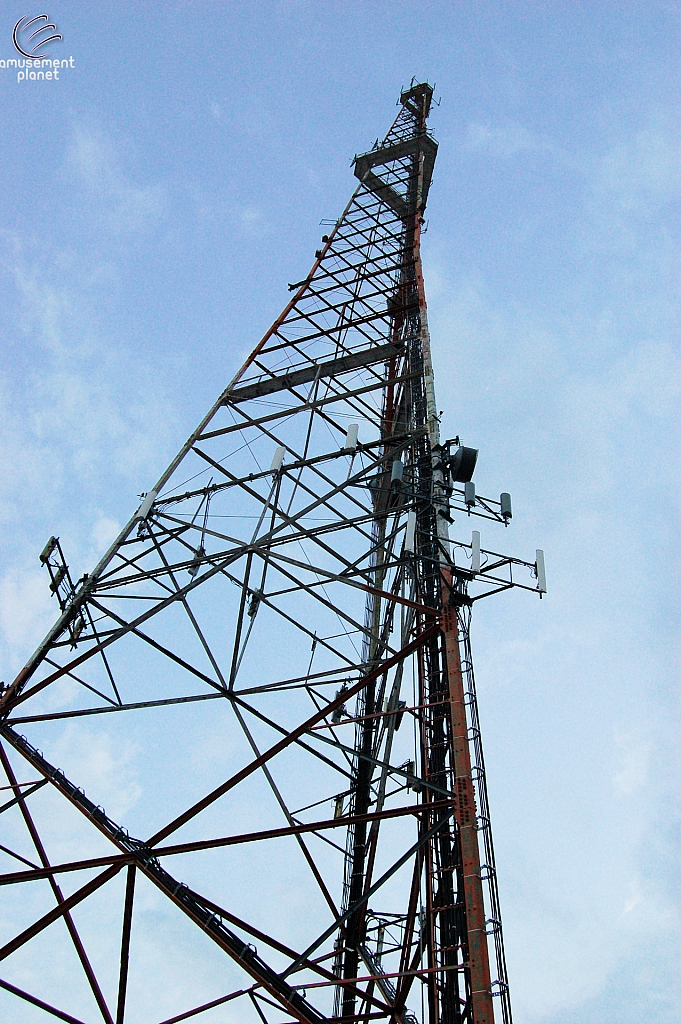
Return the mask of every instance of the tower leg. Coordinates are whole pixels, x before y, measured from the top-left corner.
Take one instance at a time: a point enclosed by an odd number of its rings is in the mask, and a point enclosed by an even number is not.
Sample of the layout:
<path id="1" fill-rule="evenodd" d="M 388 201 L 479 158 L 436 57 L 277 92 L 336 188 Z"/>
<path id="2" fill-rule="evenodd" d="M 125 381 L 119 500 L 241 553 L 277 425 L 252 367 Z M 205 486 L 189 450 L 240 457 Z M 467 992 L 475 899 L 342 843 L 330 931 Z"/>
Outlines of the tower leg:
<path id="1" fill-rule="evenodd" d="M 462 670 L 457 609 L 450 604 L 445 604 L 442 616 L 442 629 L 444 634 L 449 691 L 456 798 L 455 815 L 459 829 L 465 901 L 473 1024 L 494 1024 L 494 1019 L 481 873 L 476 810 L 471 765 L 463 674 Z"/>

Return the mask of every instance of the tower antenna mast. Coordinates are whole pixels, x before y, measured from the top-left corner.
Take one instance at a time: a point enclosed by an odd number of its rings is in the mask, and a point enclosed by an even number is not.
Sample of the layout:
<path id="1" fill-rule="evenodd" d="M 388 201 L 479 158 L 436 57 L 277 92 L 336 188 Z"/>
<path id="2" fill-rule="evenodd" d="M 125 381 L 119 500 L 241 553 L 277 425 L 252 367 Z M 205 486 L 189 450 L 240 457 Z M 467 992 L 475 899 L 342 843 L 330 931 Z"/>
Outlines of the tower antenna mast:
<path id="1" fill-rule="evenodd" d="M 2 997 L 73 1024 L 195 1019 L 225 1003 L 240 1021 L 365 1024 L 511 1024 L 511 1012 L 470 640 L 471 609 L 476 601 L 512 587 L 546 593 L 543 553 L 530 562 L 482 549 L 479 529 L 458 540 L 449 535 L 456 516 L 508 525 L 512 515 L 508 493 L 496 500 L 477 495 L 472 479 L 478 451 L 440 435 L 421 256 L 423 220 L 438 146 L 427 126 L 433 88 L 414 81 L 400 96 L 399 113 L 383 141 L 353 160 L 358 184 L 344 212 L 323 237 L 308 276 L 292 285 L 289 303 L 142 502 L 93 571 L 74 582 L 59 538 L 52 537 L 40 555 L 60 610 L 56 623 L 0 699 L 0 758 L 11 795 L 0 810 L 14 826 L 12 845 L 0 848 L 7 919 L 22 922 L 0 945 Z M 98 804 L 96 772 L 73 778 L 60 765 L 66 725 L 71 750 L 114 720 L 148 747 L 149 776 L 134 816 L 136 838 Z M 145 968 L 135 912 L 141 888 L 161 894 L 214 965 L 211 986 L 178 959 L 171 927 L 162 934 L 153 978 Z M 92 915 L 121 928 L 115 976 L 103 961 Z M 54 859 L 56 821 L 78 842 L 78 860 Z M 224 745 L 218 771 L 199 753 L 217 729 Z M 54 953 L 65 940 L 73 956 L 67 981 Z M 37 982 L 29 992 L 24 983 L 28 955 Z"/>

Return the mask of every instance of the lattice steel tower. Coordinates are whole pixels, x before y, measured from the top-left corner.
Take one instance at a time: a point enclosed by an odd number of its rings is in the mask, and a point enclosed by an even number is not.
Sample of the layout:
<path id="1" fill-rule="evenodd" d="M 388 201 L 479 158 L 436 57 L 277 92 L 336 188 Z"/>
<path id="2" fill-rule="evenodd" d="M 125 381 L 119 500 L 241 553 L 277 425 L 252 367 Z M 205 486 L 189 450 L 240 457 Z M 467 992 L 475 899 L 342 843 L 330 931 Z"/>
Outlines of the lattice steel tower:
<path id="1" fill-rule="evenodd" d="M 399 112 L 384 141 L 354 161 L 357 188 L 286 307 L 91 573 L 73 582 L 58 539 L 52 537 L 40 556 L 62 611 L 56 623 L 1 699 L 0 756 L 7 779 L 2 848 L 2 990 L 16 998 L 16 1020 L 157 1024 L 183 1020 L 490 1024 L 511 1019 L 484 768 L 469 639 L 471 607 L 479 598 L 516 585 L 543 595 L 546 589 L 542 552 L 530 563 L 481 549 L 478 531 L 466 542 L 448 537 L 454 512 L 509 524 L 511 498 L 482 499 L 471 482 L 477 451 L 440 437 L 420 252 L 421 228 L 438 145 L 426 127 L 433 92 L 429 84 L 414 84 L 400 96 Z M 149 740 L 149 782 L 125 829 L 98 806 L 97 776 L 71 778 L 63 769 L 84 734 L 100 723 L 129 722 L 137 737 L 165 735 L 165 746 Z M 195 927 L 193 944 L 212 966 L 208 979 L 186 971 L 171 948 L 149 967 L 148 943 L 174 943 L 174 924 L 140 938 L 142 890 L 164 894 L 174 915 Z M 218 733 L 219 757 L 203 761 L 195 737 Z M 78 858 L 62 856 L 67 834 L 77 837 Z"/>

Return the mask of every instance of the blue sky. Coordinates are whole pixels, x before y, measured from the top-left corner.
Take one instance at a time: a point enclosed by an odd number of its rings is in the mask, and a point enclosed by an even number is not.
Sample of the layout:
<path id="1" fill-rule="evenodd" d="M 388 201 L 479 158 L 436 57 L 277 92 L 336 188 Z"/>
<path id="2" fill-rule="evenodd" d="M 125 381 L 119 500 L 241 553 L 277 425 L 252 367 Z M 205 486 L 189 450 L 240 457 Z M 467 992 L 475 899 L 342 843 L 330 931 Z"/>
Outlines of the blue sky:
<path id="1" fill-rule="evenodd" d="M 349 160 L 388 130 L 400 89 L 414 76 L 437 83 L 431 127 L 440 142 L 423 250 L 438 395 L 445 432 L 481 449 L 477 482 L 481 493 L 513 492 L 514 525 L 493 541 L 522 559 L 546 551 L 549 593 L 542 603 L 512 592 L 477 608 L 473 636 L 512 993 L 517 1024 L 679 1020 L 678 664 L 679 344 L 679 9 L 674 3 L 462 3 L 334 2 L 50 5 L 49 14 L 64 36 L 52 52 L 75 59 L 56 82 L 22 82 L 0 66 L 2 145 L 0 149 L 0 662 L 5 680 L 18 670 L 55 615 L 37 557 L 50 533 L 58 533 L 77 575 L 88 570 L 288 299 L 287 283 L 306 276 L 326 220 L 337 218 L 355 185 Z M 123 747 L 100 730 L 81 754 L 126 815 L 144 789 L 148 767 L 138 738 Z M 0 59 L 12 56 L 11 27 L 28 9 L 6 2 L 0 16 Z"/>

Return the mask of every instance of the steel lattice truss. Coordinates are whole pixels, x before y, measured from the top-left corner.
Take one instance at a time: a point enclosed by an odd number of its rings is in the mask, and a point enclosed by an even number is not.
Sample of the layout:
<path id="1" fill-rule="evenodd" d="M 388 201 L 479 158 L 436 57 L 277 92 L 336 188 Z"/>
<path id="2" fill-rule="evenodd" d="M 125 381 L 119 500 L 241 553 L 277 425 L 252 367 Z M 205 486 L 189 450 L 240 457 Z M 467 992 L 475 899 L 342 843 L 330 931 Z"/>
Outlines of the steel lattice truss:
<path id="1" fill-rule="evenodd" d="M 135 1005 L 135 906 L 142 885 L 155 887 L 195 928 L 195 942 L 224 953 L 224 989 L 218 996 L 175 1008 L 164 1020 L 471 1022 L 493 1022 L 493 996 L 506 1023 L 510 1014 L 468 630 L 473 601 L 511 586 L 545 590 L 536 564 L 513 559 L 448 539 L 448 525 L 456 509 L 505 523 L 509 515 L 498 502 L 471 496 L 452 479 L 449 443 L 439 439 L 420 257 L 420 231 L 437 145 L 425 127 L 433 90 L 418 84 L 402 94 L 399 115 L 382 144 L 354 161 L 358 187 L 293 298 L 91 574 L 74 583 L 55 538 L 41 555 L 61 607 L 60 619 L 2 698 L 1 753 L 8 791 L 2 820 L 13 821 L 15 846 L 2 844 L 2 885 L 35 893 L 18 928 L 5 924 L 0 959 L 7 960 L 1 984 L 31 1020 L 149 1022 L 161 1020 Z M 197 789 L 181 743 L 170 752 L 162 808 L 135 838 L 62 771 L 52 754 L 62 722 L 76 745 L 84 722 L 123 714 L 167 716 L 209 730 L 219 714 L 230 769 L 208 793 Z M 89 1017 L 64 1005 L 65 991 L 38 945 L 39 978 L 29 992 L 21 983 L 30 951 L 49 929 L 74 948 L 76 968 L 90 993 Z M 116 916 L 119 950 L 103 981 L 94 968 L 75 921 L 88 902 L 107 898 Z M 81 818 L 93 840 L 78 860 L 56 859 L 41 837 L 47 809 Z M 295 915 L 279 909 L 291 877 L 302 870 L 307 878 Z M 250 864 L 262 865 L 254 887 Z"/>

